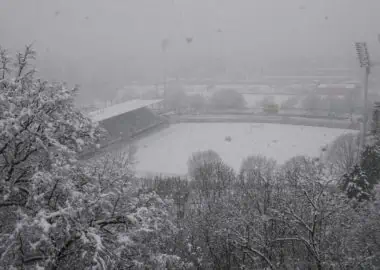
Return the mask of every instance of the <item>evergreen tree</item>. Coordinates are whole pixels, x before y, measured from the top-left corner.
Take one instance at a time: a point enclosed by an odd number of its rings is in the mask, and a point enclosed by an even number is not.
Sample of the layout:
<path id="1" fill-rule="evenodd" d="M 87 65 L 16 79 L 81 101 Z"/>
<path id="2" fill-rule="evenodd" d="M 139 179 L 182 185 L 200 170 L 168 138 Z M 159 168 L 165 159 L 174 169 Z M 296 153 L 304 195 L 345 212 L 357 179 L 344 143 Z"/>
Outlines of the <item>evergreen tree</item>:
<path id="1" fill-rule="evenodd" d="M 355 198 L 359 200 L 359 201 L 371 199 L 373 195 L 372 192 L 375 185 L 379 183 L 380 175 L 380 156 L 377 144 L 372 145 L 367 145 L 361 156 L 360 164 L 355 165 L 351 171 L 343 176 L 342 188 L 346 193 L 349 198 Z"/>

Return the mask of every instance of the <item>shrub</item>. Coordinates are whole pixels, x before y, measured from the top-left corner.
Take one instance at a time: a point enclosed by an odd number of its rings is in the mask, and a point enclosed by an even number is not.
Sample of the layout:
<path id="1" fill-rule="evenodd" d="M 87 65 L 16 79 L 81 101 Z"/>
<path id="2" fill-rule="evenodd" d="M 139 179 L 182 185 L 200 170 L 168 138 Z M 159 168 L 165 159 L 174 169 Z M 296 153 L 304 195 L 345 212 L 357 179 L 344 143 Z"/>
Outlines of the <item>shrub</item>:
<path id="1" fill-rule="evenodd" d="M 245 107 L 245 101 L 243 95 L 234 90 L 230 89 L 224 89 L 216 92 L 211 96 L 210 102 L 211 106 L 215 109 L 223 110 L 234 109 L 241 109 Z"/>

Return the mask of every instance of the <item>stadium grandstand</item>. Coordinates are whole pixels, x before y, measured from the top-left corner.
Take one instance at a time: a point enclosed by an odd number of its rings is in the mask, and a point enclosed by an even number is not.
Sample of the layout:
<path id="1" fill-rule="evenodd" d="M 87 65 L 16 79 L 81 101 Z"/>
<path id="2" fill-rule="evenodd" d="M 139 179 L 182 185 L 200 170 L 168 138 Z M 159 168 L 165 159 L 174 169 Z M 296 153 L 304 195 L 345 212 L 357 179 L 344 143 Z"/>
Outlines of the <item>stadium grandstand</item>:
<path id="1" fill-rule="evenodd" d="M 89 117 L 95 122 L 98 122 L 107 132 L 107 138 L 100 142 L 101 146 L 105 146 L 118 141 L 132 138 L 144 132 L 152 129 L 166 122 L 165 117 L 161 116 L 163 107 L 162 104 L 162 100 L 132 100 L 114 105 L 95 111 L 88 113 Z"/>

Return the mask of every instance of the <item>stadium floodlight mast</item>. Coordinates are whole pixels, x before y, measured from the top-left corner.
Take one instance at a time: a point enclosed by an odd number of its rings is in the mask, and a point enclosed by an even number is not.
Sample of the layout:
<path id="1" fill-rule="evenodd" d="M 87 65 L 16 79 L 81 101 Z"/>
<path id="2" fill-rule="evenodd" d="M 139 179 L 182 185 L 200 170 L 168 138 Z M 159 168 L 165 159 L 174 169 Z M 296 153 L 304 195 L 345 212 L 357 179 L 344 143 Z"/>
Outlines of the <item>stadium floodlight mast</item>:
<path id="1" fill-rule="evenodd" d="M 364 100 L 363 113 L 363 121 L 361 134 L 360 141 L 360 147 L 361 151 L 363 151 L 365 146 L 367 130 L 368 120 L 368 83 L 371 66 L 370 56 L 369 55 L 367 45 L 365 42 L 358 42 L 354 44 L 356 45 L 355 46 L 358 58 L 360 65 L 360 67 L 365 69 L 363 85 L 364 95 L 363 102 Z"/>

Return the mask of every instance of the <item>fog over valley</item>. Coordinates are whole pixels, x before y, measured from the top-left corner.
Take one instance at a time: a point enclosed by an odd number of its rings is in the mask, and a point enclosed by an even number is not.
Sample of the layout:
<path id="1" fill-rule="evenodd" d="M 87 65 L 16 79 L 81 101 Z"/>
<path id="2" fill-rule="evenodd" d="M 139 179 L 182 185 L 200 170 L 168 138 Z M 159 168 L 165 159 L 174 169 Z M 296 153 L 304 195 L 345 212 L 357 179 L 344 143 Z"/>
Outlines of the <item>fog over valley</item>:
<path id="1" fill-rule="evenodd" d="M 162 80 L 162 66 L 163 56 L 161 44 L 164 39 L 168 39 L 167 59 L 171 76 L 193 77 L 200 73 L 205 77 L 212 77 L 212 63 L 218 63 L 231 69 L 248 69 L 247 73 L 259 72 L 261 67 L 268 67 L 268 72 L 280 65 L 283 71 L 288 68 L 299 69 L 313 61 L 340 67 L 348 63 L 354 66 L 352 44 L 356 41 L 367 40 L 370 46 L 376 46 L 378 32 L 380 3 L 375 0 L 356 1 L 352 0 L 331 0 L 311 1 L 289 0 L 285 1 L 267 0 L 240 0 L 236 1 L 216 0 L 112 0 L 108 1 L 102 0 L 53 0 L 18 1 L 2 0 L 0 4 L 0 34 L 3 47 L 19 49 L 24 45 L 32 42 L 39 55 L 37 65 L 42 74 L 52 79 L 62 80 L 82 86 L 81 100 L 85 102 L 87 94 L 103 98 L 109 93 L 132 81 L 155 82 Z M 189 36 L 193 39 L 190 44 L 185 41 Z M 372 52 L 378 54 L 378 49 Z"/>

